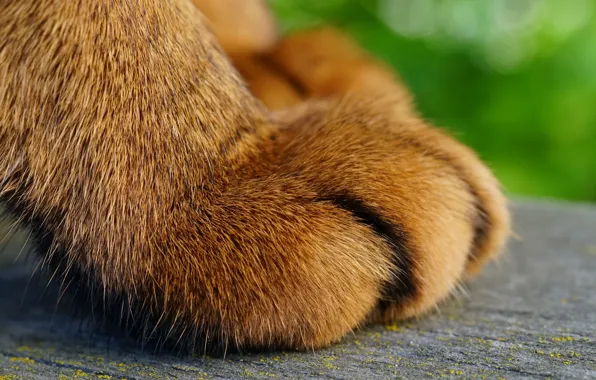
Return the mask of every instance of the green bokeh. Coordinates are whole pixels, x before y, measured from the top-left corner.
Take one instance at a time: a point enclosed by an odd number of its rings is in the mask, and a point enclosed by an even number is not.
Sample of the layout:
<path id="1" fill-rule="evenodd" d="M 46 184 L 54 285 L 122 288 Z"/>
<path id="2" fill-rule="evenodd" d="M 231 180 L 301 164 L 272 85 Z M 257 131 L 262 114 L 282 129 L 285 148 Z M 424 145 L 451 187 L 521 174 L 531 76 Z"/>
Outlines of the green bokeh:
<path id="1" fill-rule="evenodd" d="M 588 201 L 596 201 L 596 0 L 270 0 L 286 32 L 323 23 L 334 24 L 348 31 L 368 49 L 395 67 L 416 96 L 418 105 L 427 119 L 454 132 L 461 140 L 474 147 L 494 170 L 509 192 L 514 194 Z"/>

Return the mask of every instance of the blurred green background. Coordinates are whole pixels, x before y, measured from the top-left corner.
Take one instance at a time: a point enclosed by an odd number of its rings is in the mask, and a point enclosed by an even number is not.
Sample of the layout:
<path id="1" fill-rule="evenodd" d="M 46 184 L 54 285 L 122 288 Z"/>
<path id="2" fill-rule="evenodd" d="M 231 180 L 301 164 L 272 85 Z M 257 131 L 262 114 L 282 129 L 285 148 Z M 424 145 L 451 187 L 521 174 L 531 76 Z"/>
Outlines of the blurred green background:
<path id="1" fill-rule="evenodd" d="M 509 192 L 514 194 L 596 202 L 596 0 L 270 0 L 286 32 L 325 23 L 333 24 L 347 30 L 369 50 L 395 67 L 416 96 L 418 105 L 427 119 L 454 132 L 459 139 L 474 147 L 494 170 Z"/>

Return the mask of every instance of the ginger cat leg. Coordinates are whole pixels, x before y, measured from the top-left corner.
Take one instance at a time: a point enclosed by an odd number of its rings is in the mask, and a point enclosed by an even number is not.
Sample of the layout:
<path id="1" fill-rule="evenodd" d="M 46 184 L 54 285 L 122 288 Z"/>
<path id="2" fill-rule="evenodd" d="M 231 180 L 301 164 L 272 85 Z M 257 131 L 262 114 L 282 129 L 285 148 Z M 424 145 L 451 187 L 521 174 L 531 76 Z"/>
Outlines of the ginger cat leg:
<path id="1" fill-rule="evenodd" d="M 307 349 L 328 345 L 369 320 L 384 320 L 419 315 L 447 296 L 472 264 L 492 255 L 506 236 L 508 216 L 500 190 L 487 169 L 469 151 L 420 120 L 410 105 L 408 92 L 346 40 L 334 42 L 333 34 L 322 39 L 338 48 L 337 55 L 322 55 L 318 42 L 309 47 L 287 40 L 269 59 L 278 65 L 258 95 L 282 107 L 308 95 L 321 99 L 273 114 L 252 95 L 209 30 L 206 19 L 189 0 L 73 1 L 23 0 L 16 2 L 0 2 L 0 152 L 0 201 L 34 233 L 41 258 L 67 282 L 73 281 L 111 315 L 115 315 L 143 339 L 188 347 L 261 348 L 265 347 Z M 267 25 L 255 44 L 241 43 L 246 51 L 259 51 L 271 45 Z M 306 75 L 313 61 L 328 69 Z M 253 66 L 254 81 L 271 70 Z M 284 60 L 279 57 L 294 54 L 303 49 L 301 59 Z M 210 16 L 217 30 L 218 2 Z M 236 35 L 224 43 L 232 54 Z M 267 96 L 285 90 L 284 101 Z M 284 76 L 303 90 L 284 85 Z M 201 8 L 209 0 L 196 0 Z"/>

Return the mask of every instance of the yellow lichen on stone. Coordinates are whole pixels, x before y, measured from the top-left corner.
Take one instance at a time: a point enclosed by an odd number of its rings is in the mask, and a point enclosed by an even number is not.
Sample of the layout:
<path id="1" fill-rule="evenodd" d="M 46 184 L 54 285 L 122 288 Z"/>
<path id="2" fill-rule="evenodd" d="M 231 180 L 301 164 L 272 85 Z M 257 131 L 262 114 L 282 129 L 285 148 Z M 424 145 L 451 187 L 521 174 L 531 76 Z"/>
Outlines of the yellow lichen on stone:
<path id="1" fill-rule="evenodd" d="M 324 358 L 323 359 L 323 364 L 326 368 L 331 369 L 339 369 L 339 367 L 330 363 L 335 362 L 333 361 L 337 360 L 337 357 L 333 356 L 329 356 Z"/>
<path id="2" fill-rule="evenodd" d="M 31 365 L 35 364 L 35 361 L 33 359 L 26 357 L 11 357 L 10 356 L 9 361 L 15 363 L 22 363 L 26 364 Z"/>
<path id="3" fill-rule="evenodd" d="M 243 376 L 248 377 L 255 377 L 254 373 L 253 373 L 246 368 L 244 368 L 243 371 Z"/>
<path id="4" fill-rule="evenodd" d="M 81 370 L 76 370 L 74 374 L 74 378 L 84 378 L 89 376 L 88 374 Z"/>
<path id="5" fill-rule="evenodd" d="M 554 342 L 572 342 L 577 340 L 577 339 L 570 336 L 563 336 L 559 337 L 553 337 L 550 339 Z"/>

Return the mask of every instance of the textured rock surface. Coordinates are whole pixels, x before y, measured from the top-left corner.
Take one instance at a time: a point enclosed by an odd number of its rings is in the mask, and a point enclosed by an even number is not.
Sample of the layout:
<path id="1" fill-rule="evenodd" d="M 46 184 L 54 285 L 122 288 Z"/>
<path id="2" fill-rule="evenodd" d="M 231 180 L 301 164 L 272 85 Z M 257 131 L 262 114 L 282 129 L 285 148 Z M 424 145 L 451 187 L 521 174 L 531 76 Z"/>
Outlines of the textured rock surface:
<path id="1" fill-rule="evenodd" d="M 326 350 L 304 353 L 278 353 L 228 357 L 224 359 L 203 357 L 185 358 L 143 352 L 130 342 L 93 333 L 90 319 L 82 321 L 54 307 L 57 297 L 51 291 L 39 302 L 44 286 L 34 279 L 23 297 L 31 271 L 22 265 L 0 269 L 0 379 L 85 378 L 117 379 L 166 378 L 196 379 L 205 378 L 300 378 L 327 377 L 340 379 L 405 378 L 596 378 L 596 208 L 584 205 L 559 205 L 543 202 L 520 202 L 514 207 L 516 230 L 521 240 L 512 241 L 507 254 L 500 264 L 491 267 L 476 281 L 468 286 L 468 296 L 448 301 L 436 314 L 398 325 L 372 327 L 348 337 L 340 344 Z M 8 250 L 19 250 L 20 246 L 16 244 Z"/>

